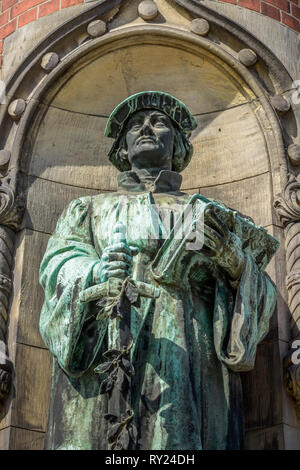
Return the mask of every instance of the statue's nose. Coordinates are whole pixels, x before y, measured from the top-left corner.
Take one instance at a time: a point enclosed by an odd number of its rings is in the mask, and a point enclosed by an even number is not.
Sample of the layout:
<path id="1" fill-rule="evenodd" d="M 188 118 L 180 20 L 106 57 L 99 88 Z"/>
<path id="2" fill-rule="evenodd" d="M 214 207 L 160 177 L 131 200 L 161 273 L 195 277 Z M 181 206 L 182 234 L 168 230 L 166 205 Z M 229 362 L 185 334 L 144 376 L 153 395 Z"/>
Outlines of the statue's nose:
<path id="1" fill-rule="evenodd" d="M 143 125 L 141 129 L 141 133 L 144 135 L 148 135 L 153 134 L 153 132 L 150 122 L 147 120 L 146 120 Z"/>

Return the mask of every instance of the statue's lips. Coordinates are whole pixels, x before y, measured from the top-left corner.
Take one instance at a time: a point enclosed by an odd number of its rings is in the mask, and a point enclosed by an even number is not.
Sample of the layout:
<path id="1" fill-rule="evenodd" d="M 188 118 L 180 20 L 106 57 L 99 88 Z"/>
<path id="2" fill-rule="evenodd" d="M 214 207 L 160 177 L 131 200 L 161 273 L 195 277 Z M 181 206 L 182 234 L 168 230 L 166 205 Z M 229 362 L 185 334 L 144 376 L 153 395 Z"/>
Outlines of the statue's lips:
<path id="1" fill-rule="evenodd" d="M 150 137 L 142 137 L 144 138 L 139 138 L 136 143 L 136 145 L 140 144 L 141 143 L 151 143 L 155 144 L 156 142 L 156 140 Z"/>

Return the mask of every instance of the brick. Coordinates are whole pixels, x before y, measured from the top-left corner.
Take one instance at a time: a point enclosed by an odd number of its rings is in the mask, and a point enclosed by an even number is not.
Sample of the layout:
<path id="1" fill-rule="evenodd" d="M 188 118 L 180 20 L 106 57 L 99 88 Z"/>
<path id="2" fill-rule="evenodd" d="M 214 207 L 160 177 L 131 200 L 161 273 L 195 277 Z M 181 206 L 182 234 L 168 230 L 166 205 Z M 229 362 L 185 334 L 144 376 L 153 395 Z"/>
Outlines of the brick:
<path id="1" fill-rule="evenodd" d="M 300 22 L 296 19 L 289 15 L 284 12 L 281 13 L 282 19 L 282 23 L 298 32 L 300 32 Z"/>
<path id="2" fill-rule="evenodd" d="M 4 38 L 15 31 L 16 29 L 16 20 L 14 20 L 1 27 L 0 30 L 0 39 L 2 39 Z"/>
<path id="3" fill-rule="evenodd" d="M 293 4 L 291 5 L 292 9 L 292 16 L 296 17 L 296 18 L 300 19 L 300 7 L 297 6 Z"/>
<path id="4" fill-rule="evenodd" d="M 221 0 L 224 2 L 233 4 L 237 4 L 237 0 Z"/>
<path id="5" fill-rule="evenodd" d="M 1 26 L 5 24 L 9 21 L 9 12 L 7 9 L 7 11 L 0 15 L 0 26 Z"/>
<path id="6" fill-rule="evenodd" d="M 12 7 L 11 12 L 11 14 L 12 18 L 13 18 L 41 3 L 42 3 L 42 0 L 23 0 L 16 5 Z"/>
<path id="7" fill-rule="evenodd" d="M 0 55 L 2 53 L 3 47 L 3 42 L 4 41 L 0 40 Z"/>
<path id="8" fill-rule="evenodd" d="M 18 22 L 18 26 L 19 28 L 37 19 L 37 8 L 34 8 L 19 16 Z"/>
<path id="9" fill-rule="evenodd" d="M 59 0 L 51 0 L 39 6 L 39 18 L 50 14 L 58 10 L 59 10 Z"/>
<path id="10" fill-rule="evenodd" d="M 287 0 L 264 0 L 264 1 L 273 5 L 279 8 L 284 11 L 288 12 L 289 14 L 290 10 L 290 2 Z"/>
<path id="11" fill-rule="evenodd" d="M 261 12 L 262 14 L 274 19 L 278 21 L 280 21 L 281 18 L 280 11 L 279 9 L 268 4 L 262 2 L 261 5 Z"/>
<path id="12" fill-rule="evenodd" d="M 16 4 L 19 1 L 17 0 L 3 0 L 2 3 L 2 11 L 4 11 L 9 8 Z"/>
<path id="13" fill-rule="evenodd" d="M 61 0 L 61 7 L 62 9 L 71 6 L 81 3 L 83 3 L 83 0 Z"/>
<path id="14" fill-rule="evenodd" d="M 260 0 L 239 0 L 238 3 L 239 6 L 260 12 Z"/>

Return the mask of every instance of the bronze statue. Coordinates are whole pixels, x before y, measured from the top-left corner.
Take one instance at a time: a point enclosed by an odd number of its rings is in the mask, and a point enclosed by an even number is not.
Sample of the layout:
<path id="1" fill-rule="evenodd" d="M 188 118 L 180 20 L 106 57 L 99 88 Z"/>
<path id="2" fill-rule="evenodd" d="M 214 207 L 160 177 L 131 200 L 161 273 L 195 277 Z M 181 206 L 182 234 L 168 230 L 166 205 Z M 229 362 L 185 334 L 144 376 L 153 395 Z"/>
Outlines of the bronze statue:
<path id="1" fill-rule="evenodd" d="M 45 292 L 45 303 L 41 314 L 40 329 L 45 343 L 54 356 L 47 448 L 56 449 L 150 449 L 165 450 L 240 449 L 244 444 L 242 393 L 239 372 L 253 369 L 257 345 L 267 333 L 276 300 L 275 288 L 263 270 L 278 247 L 277 241 L 247 218 L 221 204 L 197 195 L 191 196 L 180 191 L 181 172 L 189 163 L 194 149 L 188 138 L 197 124 L 184 103 L 165 93 L 149 91 L 138 93 L 126 99 L 112 113 L 107 124 L 106 135 L 115 139 L 109 158 L 120 171 L 118 192 L 76 199 L 65 209 L 49 242 L 40 270 L 40 280 Z M 182 224 L 186 224 L 182 237 L 176 236 Z M 188 249 L 197 236 L 202 243 Z"/>

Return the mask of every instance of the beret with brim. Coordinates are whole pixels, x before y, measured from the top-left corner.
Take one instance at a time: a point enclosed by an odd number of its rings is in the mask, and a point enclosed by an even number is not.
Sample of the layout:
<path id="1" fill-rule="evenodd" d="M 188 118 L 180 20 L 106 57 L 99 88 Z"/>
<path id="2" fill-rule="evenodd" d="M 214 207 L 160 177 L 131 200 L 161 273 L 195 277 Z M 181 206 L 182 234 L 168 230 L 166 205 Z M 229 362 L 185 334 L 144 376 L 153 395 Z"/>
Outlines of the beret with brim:
<path id="1" fill-rule="evenodd" d="M 119 138 L 125 123 L 132 114 L 143 109 L 155 109 L 159 110 L 168 116 L 172 121 L 178 125 L 188 137 L 197 126 L 197 124 L 194 118 L 184 103 L 169 94 L 158 91 L 144 91 L 132 95 L 123 101 L 113 110 L 108 119 L 105 131 L 105 136 L 117 139 Z"/>

